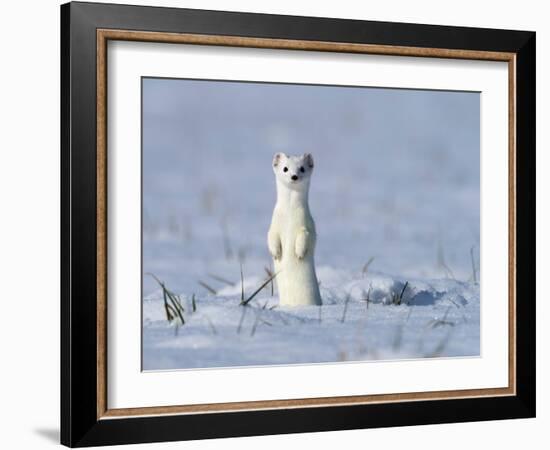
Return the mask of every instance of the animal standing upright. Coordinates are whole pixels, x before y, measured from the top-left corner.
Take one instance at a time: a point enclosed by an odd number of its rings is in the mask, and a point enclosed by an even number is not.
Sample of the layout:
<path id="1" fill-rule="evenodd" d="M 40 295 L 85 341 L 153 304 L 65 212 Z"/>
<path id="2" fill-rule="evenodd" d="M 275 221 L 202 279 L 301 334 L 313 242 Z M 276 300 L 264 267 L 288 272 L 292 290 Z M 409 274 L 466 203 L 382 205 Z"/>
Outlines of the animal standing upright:
<path id="1" fill-rule="evenodd" d="M 268 234 L 268 248 L 274 260 L 274 265 L 279 296 L 279 305 L 286 306 L 322 305 L 315 268 L 314 255 L 316 240 L 316 233 L 315 224 L 310 212 L 308 200 L 310 180 L 314 165 L 313 156 L 308 153 L 301 156 L 288 156 L 283 153 L 276 153 L 273 159 L 273 169 L 275 174 L 277 191 L 277 200 L 273 213 L 271 225 Z"/>

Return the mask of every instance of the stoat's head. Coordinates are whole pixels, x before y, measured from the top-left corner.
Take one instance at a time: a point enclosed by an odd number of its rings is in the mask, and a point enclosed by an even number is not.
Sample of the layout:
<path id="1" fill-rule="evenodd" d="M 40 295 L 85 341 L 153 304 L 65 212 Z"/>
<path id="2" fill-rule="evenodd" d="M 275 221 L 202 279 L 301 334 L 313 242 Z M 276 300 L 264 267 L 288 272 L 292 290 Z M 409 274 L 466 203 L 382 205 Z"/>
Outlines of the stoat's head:
<path id="1" fill-rule="evenodd" d="M 299 190 L 302 189 L 307 188 L 314 166 L 313 155 L 306 153 L 300 156 L 288 156 L 283 153 L 276 153 L 273 158 L 273 169 L 277 179 L 291 189 Z"/>

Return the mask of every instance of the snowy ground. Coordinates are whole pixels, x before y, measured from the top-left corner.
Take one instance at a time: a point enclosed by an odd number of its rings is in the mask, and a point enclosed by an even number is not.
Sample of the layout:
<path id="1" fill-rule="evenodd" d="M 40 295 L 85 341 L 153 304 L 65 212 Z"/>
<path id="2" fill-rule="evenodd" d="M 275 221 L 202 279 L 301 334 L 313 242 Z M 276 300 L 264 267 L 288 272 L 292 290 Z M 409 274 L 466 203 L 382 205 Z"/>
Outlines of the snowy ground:
<path id="1" fill-rule="evenodd" d="M 160 80 L 144 81 L 143 200 L 143 364 L 144 370 L 447 356 L 472 356 L 480 354 L 479 238 L 479 94 L 375 89 L 355 89 Z M 262 284 L 271 261 L 265 242 L 276 194 L 270 159 L 277 150 L 292 153 L 312 152 L 316 160 L 309 201 L 318 231 L 316 260 L 324 306 L 290 309 L 279 308 L 268 284 L 247 307 L 241 306 L 240 264 L 244 273 L 245 297 L 250 295 Z M 186 323 L 176 328 L 166 320 L 162 291 L 150 272 L 181 298 Z M 407 282 L 400 305 L 391 300 L 399 297 Z M 193 293 L 197 311 L 191 311 Z"/>
<path id="2" fill-rule="evenodd" d="M 185 324 L 171 325 L 166 321 L 161 291 L 155 293 L 144 300 L 144 369 L 165 369 L 345 361 L 356 360 L 479 355 L 479 287 L 473 284 L 449 280 L 410 280 L 403 294 L 401 305 L 392 304 L 392 299 L 401 295 L 405 281 L 379 274 L 353 275 L 322 267 L 318 269 L 322 281 L 321 290 L 325 303 L 322 307 L 279 308 L 276 295 L 272 296 L 269 284 L 248 306 L 240 306 L 241 286 L 226 286 L 215 295 L 206 295 L 195 298 L 195 312 L 190 297 L 182 298 Z M 245 297 L 262 284 L 260 278 L 245 279 L 246 292 Z"/>

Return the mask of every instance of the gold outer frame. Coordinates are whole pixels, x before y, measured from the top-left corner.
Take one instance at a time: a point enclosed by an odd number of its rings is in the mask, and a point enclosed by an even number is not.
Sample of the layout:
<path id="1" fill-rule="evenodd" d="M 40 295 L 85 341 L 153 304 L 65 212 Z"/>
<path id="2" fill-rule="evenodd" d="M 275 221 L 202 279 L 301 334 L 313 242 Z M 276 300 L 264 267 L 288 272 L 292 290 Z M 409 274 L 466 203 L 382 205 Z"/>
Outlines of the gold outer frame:
<path id="1" fill-rule="evenodd" d="M 348 43 L 261 38 L 252 38 L 232 36 L 153 32 L 109 29 L 96 29 L 97 41 L 96 53 L 97 61 L 97 188 L 97 329 L 97 419 L 112 419 L 125 417 L 208 413 L 335 406 L 413 401 L 509 396 L 516 395 L 516 145 L 516 53 L 499 52 Z M 508 63 L 509 84 L 508 157 L 508 204 L 509 208 L 508 235 L 509 256 L 508 317 L 509 340 L 508 345 L 508 386 L 501 388 L 458 390 L 309 398 L 186 405 L 157 406 L 130 408 L 109 409 L 107 402 L 107 200 L 107 45 L 108 40 L 172 43 L 276 49 L 372 54 L 399 56 L 499 61 Z"/>

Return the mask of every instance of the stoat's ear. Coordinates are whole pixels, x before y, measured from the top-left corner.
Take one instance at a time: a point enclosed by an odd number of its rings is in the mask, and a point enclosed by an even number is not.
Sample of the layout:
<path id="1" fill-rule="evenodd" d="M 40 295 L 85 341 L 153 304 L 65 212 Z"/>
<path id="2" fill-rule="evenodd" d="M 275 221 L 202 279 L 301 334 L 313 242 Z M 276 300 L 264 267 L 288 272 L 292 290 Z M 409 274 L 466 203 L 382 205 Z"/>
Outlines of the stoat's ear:
<path id="1" fill-rule="evenodd" d="M 287 156 L 283 153 L 276 153 L 273 158 L 273 159 L 272 163 L 273 167 L 277 167 L 282 158 Z"/>
<path id="2" fill-rule="evenodd" d="M 307 164 L 309 168 L 313 168 L 314 166 L 314 161 L 312 155 L 309 153 L 305 153 L 303 157 Z"/>

